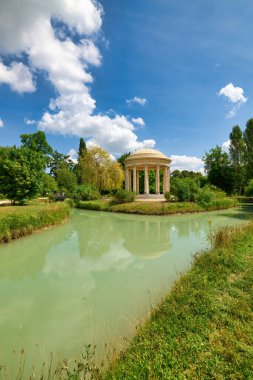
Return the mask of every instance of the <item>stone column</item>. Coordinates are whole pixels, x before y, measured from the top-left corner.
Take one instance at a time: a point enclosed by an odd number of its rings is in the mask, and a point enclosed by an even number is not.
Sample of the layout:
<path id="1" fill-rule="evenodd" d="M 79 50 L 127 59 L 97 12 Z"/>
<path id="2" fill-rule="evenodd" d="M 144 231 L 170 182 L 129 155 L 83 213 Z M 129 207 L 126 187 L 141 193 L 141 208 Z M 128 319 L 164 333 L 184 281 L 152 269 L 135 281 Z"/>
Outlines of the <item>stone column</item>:
<path id="1" fill-rule="evenodd" d="M 148 167 L 149 166 L 145 165 L 145 170 L 144 185 L 144 192 L 145 194 L 149 194 L 149 176 Z"/>
<path id="2" fill-rule="evenodd" d="M 133 171 L 133 192 L 137 193 L 136 192 L 137 190 L 136 183 L 136 166 L 134 166 Z"/>
<path id="3" fill-rule="evenodd" d="M 125 190 L 128 191 L 129 191 L 129 169 L 125 169 Z"/>
<path id="4" fill-rule="evenodd" d="M 138 195 L 139 193 L 139 170 L 137 170 L 136 173 L 136 191 Z"/>
<path id="5" fill-rule="evenodd" d="M 166 191 L 167 192 L 166 184 L 167 180 L 167 167 L 164 167 L 163 172 L 163 195 Z"/>
<path id="6" fill-rule="evenodd" d="M 169 168 L 166 166 L 164 169 L 163 187 L 163 192 L 166 193 L 164 192 L 169 192 L 170 190 L 170 183 L 169 172 Z"/>
<path id="7" fill-rule="evenodd" d="M 156 194 L 160 194 L 160 168 L 158 164 L 156 167 Z"/>
<path id="8" fill-rule="evenodd" d="M 128 191 L 132 191 L 132 171 L 133 170 L 129 169 L 129 186 Z"/>

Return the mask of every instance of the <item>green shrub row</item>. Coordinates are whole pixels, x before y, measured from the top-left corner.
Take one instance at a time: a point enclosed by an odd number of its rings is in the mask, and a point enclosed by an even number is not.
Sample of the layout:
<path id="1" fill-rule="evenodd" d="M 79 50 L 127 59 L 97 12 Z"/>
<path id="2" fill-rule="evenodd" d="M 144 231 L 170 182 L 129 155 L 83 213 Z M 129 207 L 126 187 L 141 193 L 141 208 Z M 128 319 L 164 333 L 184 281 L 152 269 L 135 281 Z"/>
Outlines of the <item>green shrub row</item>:
<path id="1" fill-rule="evenodd" d="M 0 208 L 0 242 L 9 242 L 10 240 L 18 238 L 32 233 L 33 231 L 41 229 L 47 226 L 61 223 L 65 219 L 69 216 L 70 209 L 67 203 L 62 203 L 48 204 L 33 206 L 16 206 L 4 207 Z"/>

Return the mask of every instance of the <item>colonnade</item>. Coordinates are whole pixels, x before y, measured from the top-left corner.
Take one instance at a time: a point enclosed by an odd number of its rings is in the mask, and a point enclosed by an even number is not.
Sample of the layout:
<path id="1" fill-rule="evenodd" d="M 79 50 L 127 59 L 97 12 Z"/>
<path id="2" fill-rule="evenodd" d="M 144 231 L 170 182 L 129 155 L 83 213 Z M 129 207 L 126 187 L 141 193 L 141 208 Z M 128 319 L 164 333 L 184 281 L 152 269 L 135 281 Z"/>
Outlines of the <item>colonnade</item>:
<path id="1" fill-rule="evenodd" d="M 130 166 L 132 167 L 127 167 L 125 170 L 125 188 L 127 191 L 131 191 L 135 192 L 139 195 L 139 174 L 141 170 L 135 166 Z M 159 164 L 155 166 L 156 180 L 156 194 L 160 194 L 160 170 L 163 170 L 163 193 L 169 192 L 170 190 L 170 181 L 169 166 L 163 166 L 160 168 Z M 144 194 L 149 194 L 150 190 L 149 189 L 149 171 L 150 169 L 154 170 L 154 167 L 149 168 L 147 164 L 144 167 Z"/>

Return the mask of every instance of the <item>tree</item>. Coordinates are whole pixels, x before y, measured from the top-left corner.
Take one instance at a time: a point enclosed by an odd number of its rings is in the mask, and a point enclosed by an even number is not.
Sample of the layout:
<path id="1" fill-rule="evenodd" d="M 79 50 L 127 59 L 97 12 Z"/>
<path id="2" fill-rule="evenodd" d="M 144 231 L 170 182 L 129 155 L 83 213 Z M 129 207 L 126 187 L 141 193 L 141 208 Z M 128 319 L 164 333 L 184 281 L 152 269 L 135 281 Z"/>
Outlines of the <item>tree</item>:
<path id="1" fill-rule="evenodd" d="M 217 145 L 217 146 L 209 151 L 203 158 L 205 170 L 207 174 L 209 182 L 214 185 L 230 194 L 233 189 L 233 175 L 230 163 L 228 154 L 222 151 L 221 147 Z"/>
<path id="2" fill-rule="evenodd" d="M 93 185 L 100 190 L 109 190 L 121 187 L 124 175 L 123 171 L 119 163 L 112 160 L 110 156 L 106 151 L 99 147 L 95 146 L 88 149 L 85 155 L 80 161 L 80 174 L 82 183 Z"/>
<path id="3" fill-rule="evenodd" d="M 26 200 L 35 197 L 39 193 L 41 186 L 41 182 L 45 163 L 40 153 L 29 149 L 25 147 L 18 148 L 14 146 L 15 147 L 4 147 L 0 148 L 0 193 L 3 193 L 6 197 L 14 202 L 22 203 Z"/>
<path id="4" fill-rule="evenodd" d="M 77 183 L 75 174 L 72 172 L 67 168 L 61 168 L 56 170 L 56 179 L 59 190 L 63 191 L 61 192 L 71 193 L 73 192 Z"/>
<path id="5" fill-rule="evenodd" d="M 83 138 L 80 138 L 79 146 L 78 155 L 78 160 L 79 160 L 84 157 L 87 152 L 87 149 L 86 144 Z"/>
<path id="6" fill-rule="evenodd" d="M 23 134 L 20 136 L 21 138 L 22 147 L 35 152 L 39 154 L 44 161 L 44 166 L 46 167 L 49 162 L 50 158 L 49 156 L 53 153 L 53 149 L 52 148 L 48 143 L 46 139 L 45 133 L 41 131 L 31 134 Z"/>
<path id="7" fill-rule="evenodd" d="M 246 128 L 243 135 L 244 140 L 245 144 L 245 154 L 246 172 L 247 178 L 248 180 L 252 178 L 253 178 L 253 120 L 252 118 L 248 120 L 246 124 Z"/>
<path id="8" fill-rule="evenodd" d="M 74 170 L 74 166 L 75 166 L 73 162 L 69 157 L 70 156 L 57 152 L 59 151 L 55 150 L 52 153 L 52 155 L 48 166 L 50 169 L 50 175 L 54 177 L 55 179 L 57 176 L 57 170 L 60 169 L 66 169 L 72 171 Z"/>
<path id="9" fill-rule="evenodd" d="M 42 179 L 41 190 L 41 194 L 42 196 L 46 196 L 57 191 L 57 184 L 55 178 L 50 175 L 46 173 L 43 173 Z"/>
<path id="10" fill-rule="evenodd" d="M 230 140 L 229 153 L 234 180 L 234 189 L 237 194 L 242 194 L 244 185 L 245 177 L 244 157 L 245 149 L 245 145 L 243 139 L 243 134 L 240 127 L 238 125 L 234 126 L 230 135 Z"/>
<path id="11" fill-rule="evenodd" d="M 124 165 L 125 159 L 131 154 L 129 151 L 128 153 L 124 153 L 119 157 L 117 158 L 117 162 L 121 164 L 121 165 L 124 170 Z"/>

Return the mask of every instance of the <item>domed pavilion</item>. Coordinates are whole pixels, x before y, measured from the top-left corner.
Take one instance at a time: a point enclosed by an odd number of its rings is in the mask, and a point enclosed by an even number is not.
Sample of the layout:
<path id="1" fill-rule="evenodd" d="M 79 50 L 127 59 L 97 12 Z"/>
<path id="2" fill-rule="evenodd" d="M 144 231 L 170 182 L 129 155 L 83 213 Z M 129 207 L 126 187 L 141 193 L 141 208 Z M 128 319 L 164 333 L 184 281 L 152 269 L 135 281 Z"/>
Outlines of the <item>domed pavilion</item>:
<path id="1" fill-rule="evenodd" d="M 158 150 L 150 149 L 141 149 L 134 152 L 128 156 L 125 160 L 125 188 L 127 191 L 131 191 L 135 192 L 139 195 L 139 177 L 140 171 L 144 171 L 144 194 L 149 194 L 149 170 L 155 170 L 156 176 L 156 194 L 160 194 L 160 171 L 163 170 L 163 193 L 170 191 L 170 166 L 171 160 L 165 155 Z"/>

